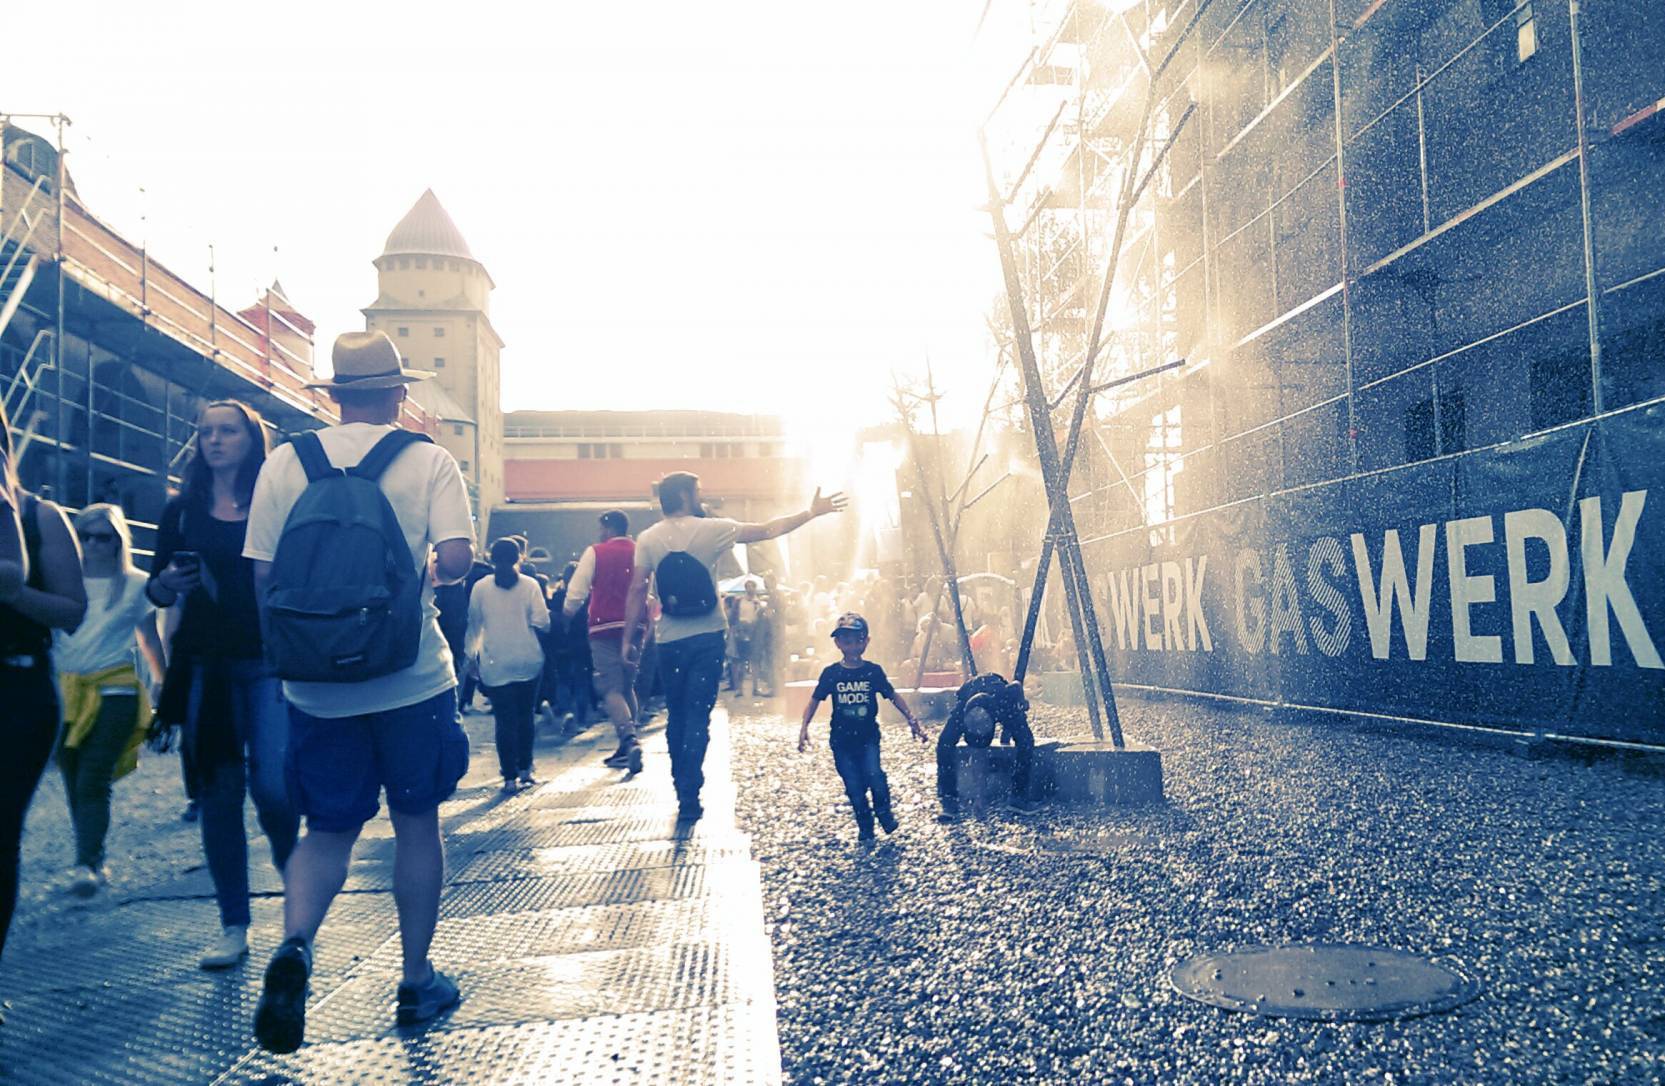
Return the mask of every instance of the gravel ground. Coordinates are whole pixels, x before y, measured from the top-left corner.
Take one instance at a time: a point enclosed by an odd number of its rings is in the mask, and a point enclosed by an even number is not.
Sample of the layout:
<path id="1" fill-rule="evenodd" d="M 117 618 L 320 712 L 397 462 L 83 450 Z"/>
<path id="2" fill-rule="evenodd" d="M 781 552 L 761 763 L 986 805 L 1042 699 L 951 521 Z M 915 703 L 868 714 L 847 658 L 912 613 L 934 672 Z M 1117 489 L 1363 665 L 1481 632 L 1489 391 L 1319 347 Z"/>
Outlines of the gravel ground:
<path id="1" fill-rule="evenodd" d="M 934 823 L 934 761 L 899 728 L 886 730 L 885 759 L 903 828 L 871 852 L 854 844 L 855 830 L 820 729 L 813 753 L 795 753 L 796 722 L 759 715 L 732 722 L 740 815 L 762 864 L 773 941 L 783 1061 L 788 1082 L 1119 1082 L 1655 1083 L 1665 1072 L 1665 788 L 1659 777 L 1606 759 L 1530 758 L 1494 746 L 1331 724 L 1274 723 L 1260 713 L 1198 702 L 1123 701 L 1127 737 L 1163 751 L 1167 804 L 1083 814 L 994 815 L 947 828 Z M 1228 1013 L 1181 998 L 1166 980 L 1172 964 L 1198 954 L 1257 944 L 1355 941 L 1455 959 L 1485 985 L 1480 999 L 1449 1013 L 1393 1023 L 1326 1023 Z M 1030 853 L 1038 831 L 1096 841 L 1104 857 Z M 1036 707 L 1034 721 L 1041 737 L 1086 733 L 1083 712 Z"/>

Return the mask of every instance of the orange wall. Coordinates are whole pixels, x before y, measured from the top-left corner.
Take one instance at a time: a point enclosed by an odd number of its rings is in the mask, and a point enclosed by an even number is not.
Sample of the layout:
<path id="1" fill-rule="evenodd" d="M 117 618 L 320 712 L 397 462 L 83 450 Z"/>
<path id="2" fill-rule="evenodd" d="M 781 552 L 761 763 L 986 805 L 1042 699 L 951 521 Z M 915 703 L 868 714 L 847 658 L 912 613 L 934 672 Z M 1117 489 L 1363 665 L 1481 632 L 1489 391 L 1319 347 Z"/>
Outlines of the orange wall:
<path id="1" fill-rule="evenodd" d="M 623 459 L 510 459 L 505 462 L 505 494 L 510 500 L 529 501 L 585 500 L 645 500 L 651 498 L 653 483 L 671 471 L 691 471 L 701 477 L 701 490 L 706 496 L 742 499 L 780 497 L 798 499 L 805 465 L 801 459 Z"/>

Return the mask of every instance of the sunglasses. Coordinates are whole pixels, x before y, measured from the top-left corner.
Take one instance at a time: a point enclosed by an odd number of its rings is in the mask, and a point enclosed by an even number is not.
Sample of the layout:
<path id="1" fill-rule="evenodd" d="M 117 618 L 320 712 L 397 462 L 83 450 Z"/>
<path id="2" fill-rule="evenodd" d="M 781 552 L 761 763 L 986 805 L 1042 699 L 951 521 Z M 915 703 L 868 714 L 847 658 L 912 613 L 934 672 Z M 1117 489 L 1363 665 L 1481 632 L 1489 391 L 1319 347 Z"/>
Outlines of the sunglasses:
<path id="1" fill-rule="evenodd" d="M 96 542 L 106 543 L 113 542 L 118 538 L 115 533 L 107 532 L 79 532 L 78 536 L 81 541 L 85 543 Z"/>

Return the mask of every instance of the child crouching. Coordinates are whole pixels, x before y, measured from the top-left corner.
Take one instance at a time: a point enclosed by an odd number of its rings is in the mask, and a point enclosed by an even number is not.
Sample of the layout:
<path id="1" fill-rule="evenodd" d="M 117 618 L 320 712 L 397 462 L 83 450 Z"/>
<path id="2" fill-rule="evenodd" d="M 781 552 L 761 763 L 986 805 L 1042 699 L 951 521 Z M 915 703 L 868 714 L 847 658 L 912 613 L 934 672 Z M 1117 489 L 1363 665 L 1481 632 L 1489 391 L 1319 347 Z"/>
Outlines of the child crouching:
<path id="1" fill-rule="evenodd" d="M 879 733 L 876 717 L 879 695 L 889 698 L 907 721 L 914 737 L 922 743 L 927 739 L 924 731 L 879 665 L 862 659 L 869 642 L 868 624 L 863 617 L 852 612 L 838 617 L 832 637 L 843 658 L 825 668 L 803 716 L 797 750 L 807 750 L 810 723 L 823 698 L 834 698 L 829 737 L 835 765 L 844 783 L 859 830 L 859 841 L 873 841 L 875 818 L 888 834 L 897 828 L 888 783 L 879 763 Z"/>

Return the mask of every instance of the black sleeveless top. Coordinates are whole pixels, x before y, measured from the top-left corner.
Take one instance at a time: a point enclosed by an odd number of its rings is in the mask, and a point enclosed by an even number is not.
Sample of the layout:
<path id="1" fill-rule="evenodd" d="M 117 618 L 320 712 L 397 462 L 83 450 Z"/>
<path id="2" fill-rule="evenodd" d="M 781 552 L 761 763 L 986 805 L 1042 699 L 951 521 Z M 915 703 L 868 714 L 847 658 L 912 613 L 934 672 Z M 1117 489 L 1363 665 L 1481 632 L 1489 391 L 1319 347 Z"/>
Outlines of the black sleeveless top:
<path id="1" fill-rule="evenodd" d="M 48 654 L 51 644 L 51 632 L 49 628 L 23 615 L 8 605 L 0 604 L 0 657 L 31 655 L 44 658 Z M 40 590 L 44 583 L 40 558 L 41 541 L 38 523 L 38 500 L 31 494 L 20 492 L 19 515 L 23 531 L 23 538 L 29 562 L 28 586 Z"/>

